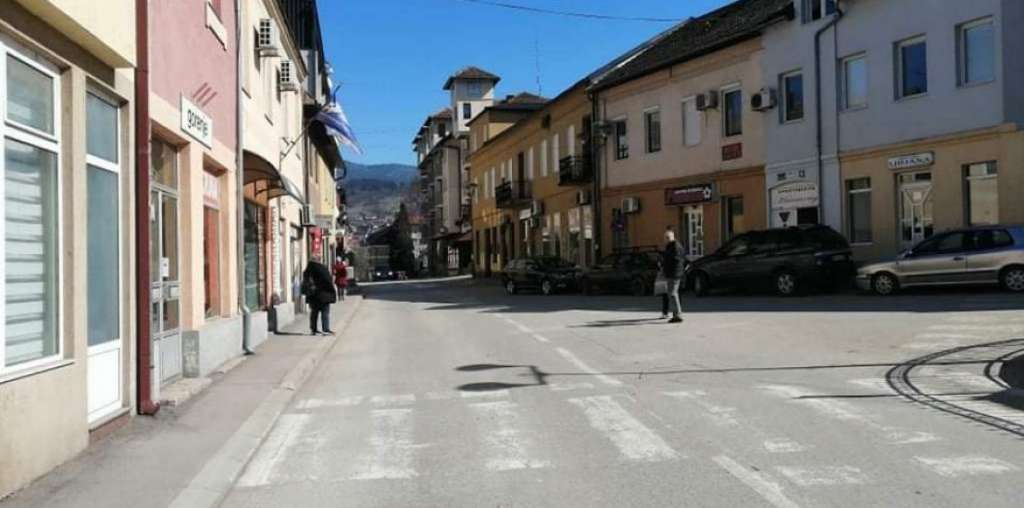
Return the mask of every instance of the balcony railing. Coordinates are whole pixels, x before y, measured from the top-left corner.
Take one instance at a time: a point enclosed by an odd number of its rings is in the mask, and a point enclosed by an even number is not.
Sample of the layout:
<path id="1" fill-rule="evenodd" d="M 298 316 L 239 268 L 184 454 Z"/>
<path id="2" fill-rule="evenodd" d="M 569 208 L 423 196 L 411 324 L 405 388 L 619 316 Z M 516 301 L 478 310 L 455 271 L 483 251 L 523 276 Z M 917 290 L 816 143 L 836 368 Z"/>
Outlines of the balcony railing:
<path id="1" fill-rule="evenodd" d="M 532 188 L 529 181 L 505 181 L 497 186 L 495 189 L 496 207 L 500 208 L 517 208 L 529 202 L 532 198 Z"/>
<path id="2" fill-rule="evenodd" d="M 593 172 L 589 157 L 583 156 L 569 156 L 559 160 L 559 176 L 558 185 L 563 186 L 576 185 L 589 183 L 593 181 Z"/>

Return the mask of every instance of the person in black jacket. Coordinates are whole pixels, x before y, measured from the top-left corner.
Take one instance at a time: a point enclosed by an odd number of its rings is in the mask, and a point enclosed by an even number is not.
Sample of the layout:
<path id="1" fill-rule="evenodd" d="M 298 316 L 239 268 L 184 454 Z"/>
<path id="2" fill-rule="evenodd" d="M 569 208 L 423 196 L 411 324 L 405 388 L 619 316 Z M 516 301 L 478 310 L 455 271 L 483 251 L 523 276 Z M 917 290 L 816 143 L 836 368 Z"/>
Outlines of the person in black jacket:
<path id="1" fill-rule="evenodd" d="M 681 315 L 682 311 L 679 296 L 679 290 L 685 267 L 685 255 L 683 247 L 676 241 L 674 231 L 666 230 L 665 235 L 666 245 L 663 252 L 661 265 L 662 273 L 667 282 L 667 292 L 664 302 L 672 301 L 673 308 L 672 317 L 668 323 L 677 323 L 682 322 Z M 667 313 L 668 305 L 664 305 L 663 313 Z"/>
<path id="2" fill-rule="evenodd" d="M 336 301 L 336 292 L 332 275 L 327 266 L 320 262 L 320 256 L 314 254 L 311 258 L 303 273 L 302 291 L 306 298 L 311 310 L 310 315 L 310 329 L 312 335 L 318 335 L 317 322 L 319 316 L 323 335 L 331 335 L 329 311 L 330 305 Z"/>

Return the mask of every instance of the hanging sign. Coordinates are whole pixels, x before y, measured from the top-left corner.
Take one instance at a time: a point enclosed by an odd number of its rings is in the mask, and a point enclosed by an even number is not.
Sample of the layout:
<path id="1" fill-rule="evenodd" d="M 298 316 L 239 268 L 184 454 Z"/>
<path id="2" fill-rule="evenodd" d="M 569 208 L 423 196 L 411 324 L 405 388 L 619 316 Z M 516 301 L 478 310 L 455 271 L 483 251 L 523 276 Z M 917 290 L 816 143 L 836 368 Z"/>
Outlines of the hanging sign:
<path id="1" fill-rule="evenodd" d="M 206 146 L 212 148 L 213 140 L 213 126 L 212 119 L 197 106 L 188 100 L 182 94 L 181 99 L 180 113 L 181 119 L 181 129 L 188 134 Z"/>
<path id="2" fill-rule="evenodd" d="M 665 190 L 665 206 L 682 205 L 707 202 L 712 200 L 713 196 L 713 185 L 709 183 L 707 184 L 693 185 Z"/>
<path id="3" fill-rule="evenodd" d="M 932 165 L 934 162 L 934 152 L 924 152 L 922 153 L 914 154 L 890 158 L 888 161 L 889 170 L 900 170 Z"/>

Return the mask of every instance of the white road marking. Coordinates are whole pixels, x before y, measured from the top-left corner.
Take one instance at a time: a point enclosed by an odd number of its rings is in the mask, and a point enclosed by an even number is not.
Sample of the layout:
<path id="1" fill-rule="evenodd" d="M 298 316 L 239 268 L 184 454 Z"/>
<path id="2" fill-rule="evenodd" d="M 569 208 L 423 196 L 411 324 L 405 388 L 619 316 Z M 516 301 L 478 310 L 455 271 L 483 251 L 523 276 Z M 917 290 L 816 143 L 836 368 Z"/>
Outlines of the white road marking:
<path id="1" fill-rule="evenodd" d="M 632 416 L 609 395 L 567 399 L 573 404 L 582 409 L 592 427 L 606 435 L 626 458 L 636 461 L 653 462 L 676 459 L 680 456 L 658 435 Z"/>
<path id="2" fill-rule="evenodd" d="M 360 405 L 365 397 L 360 395 L 342 397 L 337 399 L 304 399 L 296 404 L 296 409 L 315 409 L 331 407 L 348 407 Z"/>
<path id="3" fill-rule="evenodd" d="M 864 378 L 860 379 L 855 379 L 847 381 L 852 384 L 884 394 L 890 394 L 895 393 L 884 378 Z"/>
<path id="4" fill-rule="evenodd" d="M 485 398 L 489 399 L 500 398 L 504 398 L 508 397 L 510 393 L 509 390 L 495 390 L 493 391 L 464 391 L 460 392 L 460 396 L 465 399 L 470 399 Z"/>
<path id="5" fill-rule="evenodd" d="M 995 322 L 1003 324 L 1014 323 L 1024 323 L 1018 319 L 1013 319 L 1008 316 L 992 315 L 977 315 L 967 314 L 965 315 L 956 315 L 945 318 L 949 321 L 957 323 L 990 323 Z"/>
<path id="6" fill-rule="evenodd" d="M 597 379 L 603 383 L 610 386 L 621 386 L 622 382 L 601 373 L 597 370 L 591 367 L 578 358 L 573 353 L 563 348 L 559 347 L 555 349 L 561 356 L 581 370 L 589 374 L 591 374 Z"/>
<path id="7" fill-rule="evenodd" d="M 688 400 L 692 401 L 702 409 L 702 415 L 718 426 L 739 426 L 739 421 L 735 415 L 737 408 L 718 405 L 708 401 L 706 392 L 701 390 L 690 391 L 663 392 L 664 395 L 681 400 Z"/>
<path id="8" fill-rule="evenodd" d="M 278 465 L 287 457 L 290 450 L 295 444 L 312 417 L 310 414 L 282 414 L 268 436 L 244 471 L 238 482 L 240 487 L 255 487 L 269 485 L 276 474 Z"/>
<path id="9" fill-rule="evenodd" d="M 371 397 L 370 402 L 377 406 L 394 406 L 415 404 L 416 399 L 415 394 L 399 394 L 397 395 L 379 395 Z"/>
<path id="10" fill-rule="evenodd" d="M 956 324 L 940 324 L 930 326 L 929 329 L 934 330 L 955 331 L 978 332 L 983 332 L 996 333 L 1001 332 L 1018 333 L 1024 331 L 1024 326 L 1020 325 L 1000 325 Z"/>
<path id="11" fill-rule="evenodd" d="M 984 336 L 971 334 L 940 332 L 941 333 L 930 332 L 926 333 L 920 333 L 915 336 L 915 338 L 924 339 L 961 339 L 968 340 L 981 339 L 985 338 Z"/>
<path id="12" fill-rule="evenodd" d="M 425 399 L 434 401 L 441 400 L 449 400 L 455 398 L 459 396 L 457 392 L 453 391 L 432 391 L 424 394 Z"/>
<path id="13" fill-rule="evenodd" d="M 358 472 L 350 478 L 356 480 L 389 479 L 403 479 L 419 476 L 412 466 L 414 450 L 421 447 L 413 444 L 412 437 L 413 430 L 411 414 L 413 409 L 404 408 L 400 409 L 380 409 L 371 411 L 374 429 L 370 441 L 374 453 L 363 456 Z"/>
<path id="14" fill-rule="evenodd" d="M 860 469 L 850 466 L 799 467 L 784 466 L 776 468 L 793 483 L 804 487 L 861 484 L 867 483 L 867 478 Z"/>
<path id="15" fill-rule="evenodd" d="M 783 488 L 763 473 L 745 467 L 729 457 L 723 455 L 712 458 L 716 463 L 734 477 L 749 487 L 776 508 L 798 508 L 799 506 L 783 494 Z"/>
<path id="16" fill-rule="evenodd" d="M 567 391 L 593 389 L 594 385 L 590 383 L 582 382 L 577 383 L 552 383 L 547 386 L 553 391 Z"/>
<path id="17" fill-rule="evenodd" d="M 551 339 L 549 339 L 544 336 L 537 333 L 533 333 L 532 336 L 535 339 L 539 342 L 544 343 L 549 343 Z"/>
<path id="18" fill-rule="evenodd" d="M 803 445 L 787 438 L 774 438 L 767 440 L 763 443 L 765 450 L 771 453 L 796 453 L 805 451 L 807 448 Z"/>
<path id="19" fill-rule="evenodd" d="M 520 419 L 515 410 L 517 404 L 507 401 L 474 403 L 469 406 L 485 420 L 495 422 L 496 428 L 486 432 L 484 439 L 490 455 L 486 462 L 486 469 L 493 471 L 500 471 L 524 469 L 536 469 L 549 467 L 550 463 L 546 461 L 531 459 L 527 451 L 531 445 L 529 439 L 522 434 L 517 427 Z"/>
<path id="20" fill-rule="evenodd" d="M 995 458 L 982 456 L 961 456 L 959 457 L 914 457 L 915 460 L 940 475 L 947 477 L 971 476 L 1001 474 L 1020 470 L 1017 466 Z"/>

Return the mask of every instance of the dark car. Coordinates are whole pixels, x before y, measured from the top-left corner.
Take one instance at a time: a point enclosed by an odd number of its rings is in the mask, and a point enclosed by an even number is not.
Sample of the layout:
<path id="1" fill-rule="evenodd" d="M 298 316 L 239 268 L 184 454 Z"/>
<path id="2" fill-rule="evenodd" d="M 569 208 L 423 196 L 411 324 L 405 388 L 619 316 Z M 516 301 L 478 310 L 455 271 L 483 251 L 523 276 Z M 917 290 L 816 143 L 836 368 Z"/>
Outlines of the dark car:
<path id="1" fill-rule="evenodd" d="M 654 250 L 617 253 L 605 257 L 596 264 L 582 273 L 580 281 L 581 290 L 587 295 L 601 291 L 616 292 L 626 292 L 639 296 L 647 295 L 653 293 L 654 282 L 659 271 L 660 253 Z"/>
<path id="2" fill-rule="evenodd" d="M 686 284 L 698 296 L 705 296 L 714 288 L 749 289 L 771 289 L 783 296 L 792 296 L 807 288 L 830 289 L 849 282 L 854 270 L 850 246 L 844 237 L 827 226 L 805 226 L 744 233 L 734 238 L 716 252 L 691 263 L 686 269 Z"/>
<path id="3" fill-rule="evenodd" d="M 512 295 L 523 289 L 532 289 L 541 291 L 544 295 L 549 295 L 558 291 L 571 290 L 576 288 L 579 270 L 574 264 L 557 257 L 549 257 L 545 256 L 516 259 L 511 261 L 502 272 L 502 282 L 508 294 Z"/>

